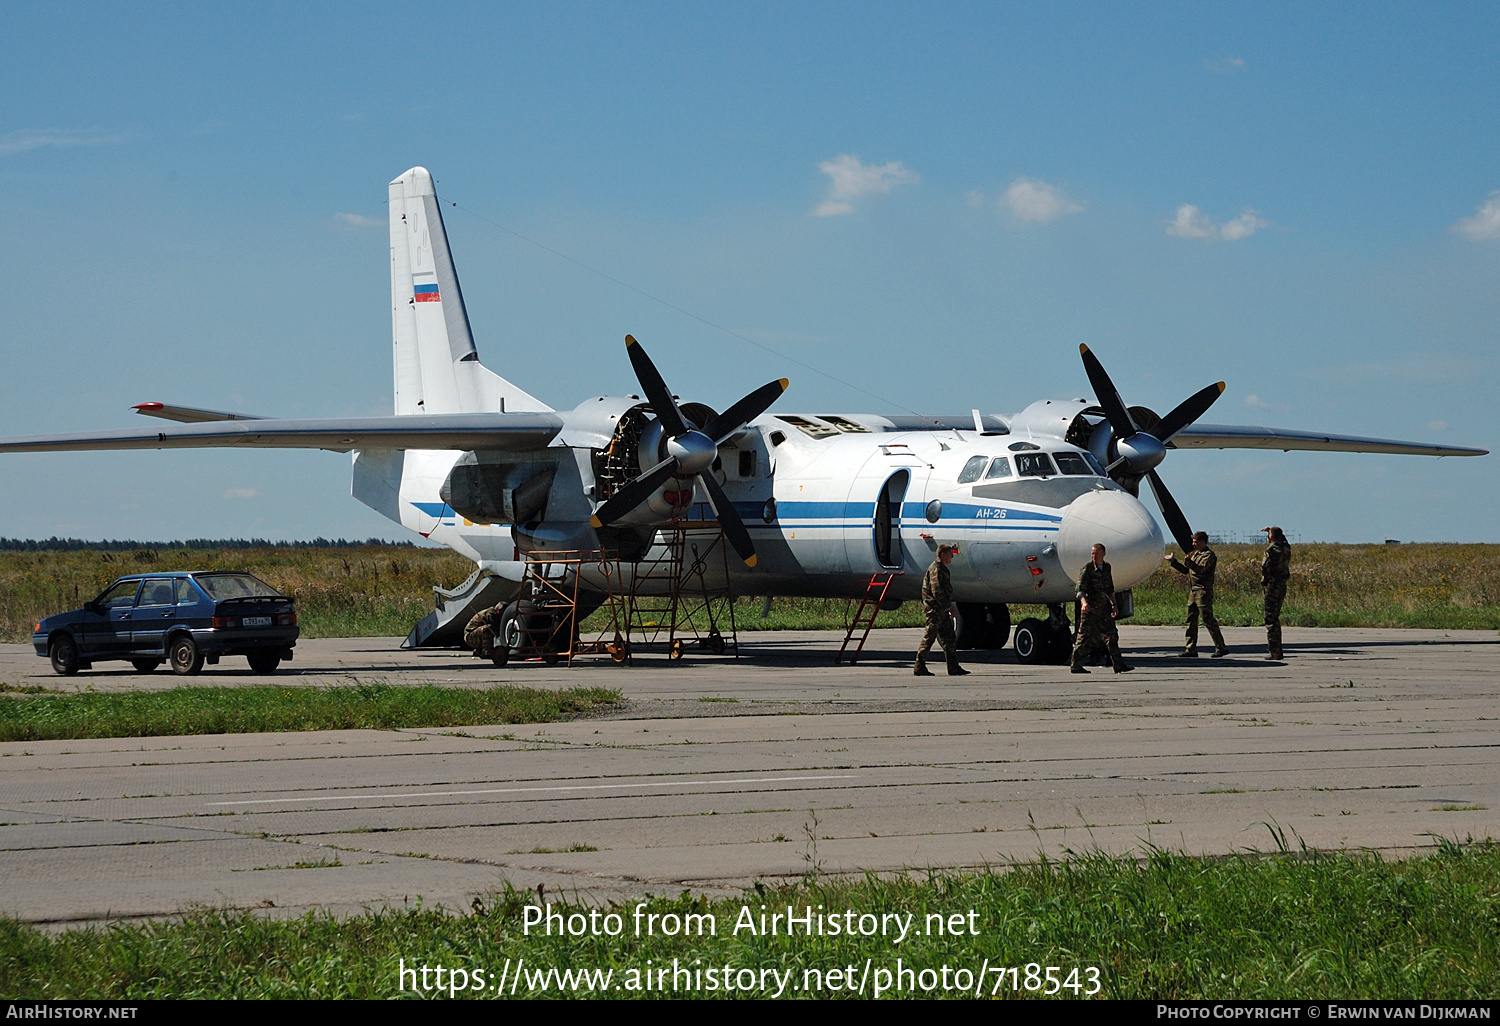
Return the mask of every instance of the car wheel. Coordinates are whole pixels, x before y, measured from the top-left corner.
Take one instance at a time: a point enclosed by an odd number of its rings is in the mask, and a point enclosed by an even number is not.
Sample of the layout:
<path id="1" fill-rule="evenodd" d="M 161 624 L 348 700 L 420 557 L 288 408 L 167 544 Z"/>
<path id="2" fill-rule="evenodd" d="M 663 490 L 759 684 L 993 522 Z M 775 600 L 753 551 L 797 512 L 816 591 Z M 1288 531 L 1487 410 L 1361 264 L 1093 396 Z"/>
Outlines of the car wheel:
<path id="1" fill-rule="evenodd" d="M 1045 622 L 1035 618 L 1025 618 L 1015 628 L 1013 646 L 1018 662 L 1025 664 L 1035 664 L 1045 662 L 1047 658 L 1049 637 L 1050 633 Z"/>
<path id="2" fill-rule="evenodd" d="M 60 675 L 73 675 L 77 673 L 80 667 L 77 646 L 73 639 L 66 635 L 59 635 L 50 641 L 48 650 L 51 664 L 55 672 Z"/>
<path id="3" fill-rule="evenodd" d="M 176 675 L 187 676 L 200 674 L 204 661 L 204 656 L 199 650 L 190 635 L 182 634 L 173 638 L 169 645 L 168 656 L 172 670 Z"/>
<path id="4" fill-rule="evenodd" d="M 275 672 L 281 660 L 280 654 L 273 652 L 256 652 L 248 654 L 247 658 L 250 668 L 255 672 L 261 674 L 269 674 Z"/>
<path id="5" fill-rule="evenodd" d="M 159 659 L 134 659 L 130 661 L 138 673 L 150 673 L 160 666 L 163 661 Z"/>

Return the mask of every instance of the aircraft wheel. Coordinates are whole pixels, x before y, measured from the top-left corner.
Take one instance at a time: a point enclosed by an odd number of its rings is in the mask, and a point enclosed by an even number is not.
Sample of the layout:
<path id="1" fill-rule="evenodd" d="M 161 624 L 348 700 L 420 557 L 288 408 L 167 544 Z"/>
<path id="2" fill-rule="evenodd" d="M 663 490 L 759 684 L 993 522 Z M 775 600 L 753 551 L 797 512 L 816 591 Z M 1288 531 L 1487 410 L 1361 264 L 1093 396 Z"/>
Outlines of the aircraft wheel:
<path id="1" fill-rule="evenodd" d="M 191 636 L 187 634 L 180 634 L 172 639 L 168 648 L 168 658 L 174 674 L 185 676 L 198 675 L 201 671 L 205 657 L 198 649 Z"/>
<path id="2" fill-rule="evenodd" d="M 1039 664 L 1047 661 L 1050 637 L 1050 630 L 1044 621 L 1034 618 L 1025 618 L 1016 626 L 1013 643 L 1018 662 L 1025 664 Z"/>
<path id="3" fill-rule="evenodd" d="M 1008 605 L 1001 603 L 985 605 L 986 614 L 985 647 L 992 650 L 1002 650 L 1009 639 L 1011 628 L 1011 619 Z"/>
<path id="4" fill-rule="evenodd" d="M 1073 638 L 1071 629 L 1053 627 L 1048 624 L 1050 634 L 1049 655 L 1048 662 L 1055 665 L 1062 665 L 1070 662 L 1073 644 Z"/>
<path id="5" fill-rule="evenodd" d="M 514 601 L 506 605 L 502 612 L 496 632 L 496 649 L 504 649 L 508 655 L 523 646 L 524 640 L 521 635 L 521 625 L 517 615 L 518 603 Z"/>
<path id="6" fill-rule="evenodd" d="M 51 664 L 55 672 L 60 675 L 75 675 L 80 668 L 77 646 L 73 639 L 65 634 L 61 634 L 51 639 L 48 649 Z"/>
<path id="7" fill-rule="evenodd" d="M 143 674 L 152 672 L 161 665 L 162 660 L 158 659 L 133 659 L 131 662 L 136 671 Z"/>
<path id="8" fill-rule="evenodd" d="M 976 649 L 985 647 L 983 643 L 983 632 L 985 624 L 984 607 L 978 604 L 968 603 L 957 603 L 954 607 L 954 629 L 959 649 Z"/>

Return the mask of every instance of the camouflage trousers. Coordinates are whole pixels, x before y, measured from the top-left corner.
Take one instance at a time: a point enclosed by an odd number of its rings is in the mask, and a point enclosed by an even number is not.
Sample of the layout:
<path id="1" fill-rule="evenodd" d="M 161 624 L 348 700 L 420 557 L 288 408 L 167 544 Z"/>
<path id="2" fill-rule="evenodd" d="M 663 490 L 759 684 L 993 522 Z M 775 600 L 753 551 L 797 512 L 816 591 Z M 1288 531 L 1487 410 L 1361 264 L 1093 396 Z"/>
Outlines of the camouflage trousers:
<path id="1" fill-rule="evenodd" d="M 1282 654 L 1282 628 L 1280 616 L 1287 592 L 1287 582 L 1283 580 L 1268 583 L 1263 586 L 1263 608 L 1269 652 L 1273 657 L 1280 658 Z"/>
<path id="2" fill-rule="evenodd" d="M 951 666 L 957 664 L 957 643 L 953 620 L 946 611 L 936 612 L 928 610 L 925 614 L 925 631 L 917 652 L 916 664 L 919 668 L 925 666 L 926 660 L 935 640 L 941 643 L 946 660 Z"/>
<path id="3" fill-rule="evenodd" d="M 1124 663 L 1120 652 L 1117 626 L 1107 606 L 1102 612 L 1090 611 L 1082 613 L 1079 622 L 1077 636 L 1070 662 L 1072 667 L 1082 667 L 1084 658 L 1102 648 L 1108 653 L 1111 665 L 1118 670 Z"/>
<path id="4" fill-rule="evenodd" d="M 1201 589 L 1191 589 L 1186 612 L 1185 651 L 1190 654 L 1197 654 L 1198 626 L 1200 616 L 1214 643 L 1217 651 L 1226 651 L 1227 647 L 1218 622 L 1213 612 L 1213 599 L 1212 594 Z"/>
<path id="5" fill-rule="evenodd" d="M 465 644 L 473 650 L 475 654 L 484 658 L 492 658 L 493 656 L 496 635 L 493 626 L 486 624 L 465 633 L 463 640 Z"/>

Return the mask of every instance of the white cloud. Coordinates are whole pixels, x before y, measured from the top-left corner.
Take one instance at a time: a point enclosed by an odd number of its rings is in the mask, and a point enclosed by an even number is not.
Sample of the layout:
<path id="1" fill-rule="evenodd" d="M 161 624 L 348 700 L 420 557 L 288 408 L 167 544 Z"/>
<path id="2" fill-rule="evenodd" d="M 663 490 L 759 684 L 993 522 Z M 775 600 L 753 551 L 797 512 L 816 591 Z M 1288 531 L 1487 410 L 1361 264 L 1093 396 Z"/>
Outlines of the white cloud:
<path id="1" fill-rule="evenodd" d="M 920 183 L 920 174 L 905 168 L 898 160 L 881 165 L 865 165 L 855 155 L 841 154 L 830 160 L 820 162 L 817 168 L 831 179 L 828 198 L 812 211 L 812 216 L 823 217 L 850 213 L 855 209 L 852 201 L 866 196 L 886 194 L 896 185 Z"/>
<path id="2" fill-rule="evenodd" d="M 226 500 L 245 500 L 258 498 L 262 495 L 257 489 L 251 488 L 231 488 L 225 490 L 222 494 L 222 498 Z"/>
<path id="3" fill-rule="evenodd" d="M 1220 73 L 1237 73 L 1243 71 L 1245 67 L 1244 58 L 1226 56 L 1217 59 L 1203 58 L 1203 66 L 1208 70 Z"/>
<path id="4" fill-rule="evenodd" d="M 387 223 L 383 220 L 352 213 L 338 212 L 333 216 L 339 227 L 352 228 L 359 228 L 383 226 Z"/>
<path id="5" fill-rule="evenodd" d="M 1448 422 L 1441 420 L 1432 420 L 1426 426 L 1426 430 L 1433 432 L 1439 432 L 1448 429 Z"/>
<path id="6" fill-rule="evenodd" d="M 1254 211 L 1247 208 L 1238 218 L 1217 226 L 1193 204 L 1183 204 L 1177 209 L 1175 219 L 1167 226 L 1166 231 L 1169 235 L 1185 238 L 1220 241 L 1236 241 L 1251 236 L 1269 224 Z"/>
<path id="7" fill-rule="evenodd" d="M 1272 409 L 1271 405 L 1263 400 L 1256 394 L 1247 394 L 1243 400 L 1244 404 L 1250 407 L 1268 410 Z"/>
<path id="8" fill-rule="evenodd" d="M 1017 219 L 1023 221 L 1049 222 L 1069 214 L 1082 212 L 1083 206 L 1070 199 L 1064 191 L 1043 181 L 1022 177 L 1016 179 L 1002 196 L 1000 202 Z"/>
<path id="9" fill-rule="evenodd" d="M 981 208 L 984 204 L 984 194 L 978 190 L 972 190 L 966 194 L 966 201 L 969 207 L 976 209 Z"/>
<path id="10" fill-rule="evenodd" d="M 0 136 L 0 157 L 9 156 L 41 148 L 66 148 L 117 144 L 122 141 L 122 137 L 70 132 L 54 129 L 22 129 Z"/>
<path id="11" fill-rule="evenodd" d="M 1460 233 L 1472 240 L 1481 241 L 1500 237 L 1500 190 L 1491 193 L 1489 198 L 1479 206 L 1473 216 L 1464 218 L 1455 223 L 1450 230 Z"/>

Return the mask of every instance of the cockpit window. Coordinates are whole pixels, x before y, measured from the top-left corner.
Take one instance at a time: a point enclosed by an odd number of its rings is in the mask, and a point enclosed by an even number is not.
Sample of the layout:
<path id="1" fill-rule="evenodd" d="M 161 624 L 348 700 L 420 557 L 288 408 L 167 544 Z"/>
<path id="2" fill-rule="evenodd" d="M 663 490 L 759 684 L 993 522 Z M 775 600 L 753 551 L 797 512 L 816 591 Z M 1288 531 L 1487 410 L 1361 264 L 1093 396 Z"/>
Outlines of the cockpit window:
<path id="1" fill-rule="evenodd" d="M 1016 455 L 1018 476 L 1028 476 L 1045 477 L 1052 476 L 1055 472 L 1047 455 L 1043 453 L 1029 453 L 1023 452 Z"/>
<path id="2" fill-rule="evenodd" d="M 1083 457 L 1098 476 L 1107 476 L 1107 472 L 1093 454 L 1089 452 L 1083 452 Z"/>
<path id="3" fill-rule="evenodd" d="M 958 483 L 962 484 L 974 482 L 979 479 L 989 458 L 985 456 L 976 456 L 969 459 L 964 466 L 958 478 Z"/>
<path id="4" fill-rule="evenodd" d="M 985 476 L 986 480 L 1009 478 L 1011 475 L 1011 469 L 1009 461 L 1006 457 L 1001 456 L 996 458 L 991 464 Z"/>
<path id="5" fill-rule="evenodd" d="M 1072 452 L 1058 452 L 1053 454 L 1058 467 L 1062 474 L 1072 476 L 1093 476 L 1093 470 L 1080 453 Z"/>

